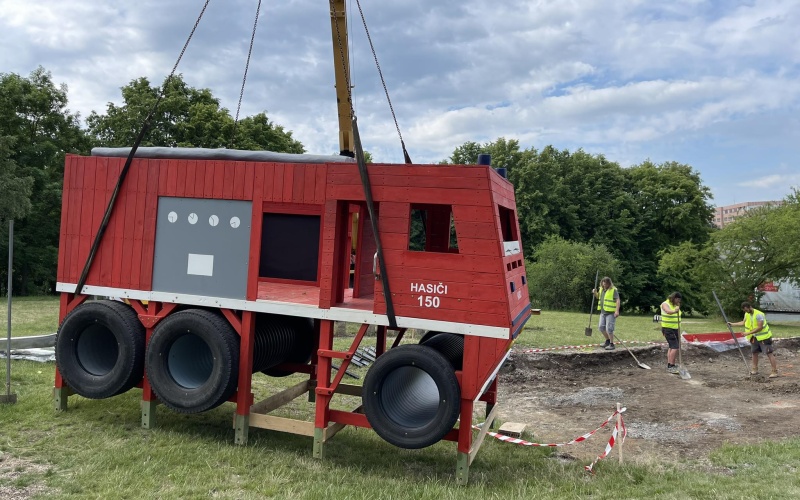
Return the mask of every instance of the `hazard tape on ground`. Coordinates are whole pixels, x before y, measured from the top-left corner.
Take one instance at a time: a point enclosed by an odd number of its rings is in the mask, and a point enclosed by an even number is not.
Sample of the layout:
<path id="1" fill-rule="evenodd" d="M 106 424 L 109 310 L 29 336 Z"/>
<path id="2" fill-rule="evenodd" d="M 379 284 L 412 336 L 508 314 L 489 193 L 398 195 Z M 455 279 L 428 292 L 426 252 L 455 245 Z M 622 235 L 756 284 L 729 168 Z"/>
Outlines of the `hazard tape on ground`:
<path id="1" fill-rule="evenodd" d="M 619 410 L 614 412 L 610 417 L 597 428 L 570 441 L 565 443 L 535 443 L 520 439 L 489 431 L 488 435 L 500 441 L 523 446 L 546 447 L 561 447 L 579 443 L 585 441 L 598 431 L 606 426 L 620 414 L 620 418 L 615 425 L 608 443 L 604 452 L 591 464 L 584 468 L 593 474 L 593 468 L 596 463 L 608 455 L 616 442 L 620 426 L 622 430 L 622 443 L 627 433 L 621 414 L 626 411 L 625 406 Z M 480 429 L 481 425 L 474 425 L 473 429 Z"/>
<path id="2" fill-rule="evenodd" d="M 512 437 L 494 432 L 487 432 L 488 435 L 500 441 L 526 446 L 545 447 L 560 447 L 570 445 L 584 441 L 601 429 L 608 425 L 617 415 L 626 411 L 626 407 L 620 410 L 615 412 L 604 422 L 597 428 L 568 442 L 564 443 L 553 444 L 535 443 Z M 472 427 L 480 430 L 480 425 L 476 425 Z"/>
<path id="3" fill-rule="evenodd" d="M 594 474 L 593 467 L 610 453 L 616 443 L 617 438 L 620 431 L 622 434 L 620 444 L 624 443 L 627 434 L 627 430 L 621 417 L 615 425 L 610 438 L 603 453 L 596 458 L 589 466 L 585 466 L 585 470 L 590 473 Z"/>
<path id="4" fill-rule="evenodd" d="M 560 346 L 548 348 L 518 350 L 514 349 L 513 352 L 516 353 L 526 354 L 543 352 L 556 350 L 577 349 L 595 347 L 603 347 L 605 344 L 596 344 L 577 345 L 569 346 Z M 639 341 L 626 341 L 622 342 L 620 341 L 615 343 L 636 344 L 642 344 L 663 346 L 668 344 L 665 342 Z"/>

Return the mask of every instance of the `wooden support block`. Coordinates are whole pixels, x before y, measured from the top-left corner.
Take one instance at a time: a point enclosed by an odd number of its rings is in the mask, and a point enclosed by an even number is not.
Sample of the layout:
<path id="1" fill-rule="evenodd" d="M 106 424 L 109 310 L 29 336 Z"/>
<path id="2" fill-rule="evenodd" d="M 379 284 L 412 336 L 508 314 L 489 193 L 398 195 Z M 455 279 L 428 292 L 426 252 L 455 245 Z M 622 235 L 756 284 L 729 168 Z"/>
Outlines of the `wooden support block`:
<path id="1" fill-rule="evenodd" d="M 235 436 L 235 444 L 246 445 L 248 440 L 249 424 L 249 415 L 245 415 L 235 414 L 234 420 Z"/>
<path id="2" fill-rule="evenodd" d="M 314 423 L 281 417 L 254 413 L 249 415 L 249 426 L 254 427 L 312 437 L 315 433 Z"/>
<path id="3" fill-rule="evenodd" d="M 526 427 L 527 424 L 521 423 L 505 422 L 499 429 L 499 433 L 511 437 L 516 438 L 520 438 Z"/>
<path id="4" fill-rule="evenodd" d="M 69 395 L 73 394 L 70 388 L 66 386 L 59 388 L 54 388 L 53 394 L 54 396 L 54 405 L 56 411 L 67 411 L 67 400 Z"/>
<path id="5" fill-rule="evenodd" d="M 140 401 L 141 409 L 141 416 L 142 428 L 147 429 L 151 429 L 155 427 L 156 419 L 156 406 L 158 405 L 158 401 L 154 400 L 149 401 Z"/>

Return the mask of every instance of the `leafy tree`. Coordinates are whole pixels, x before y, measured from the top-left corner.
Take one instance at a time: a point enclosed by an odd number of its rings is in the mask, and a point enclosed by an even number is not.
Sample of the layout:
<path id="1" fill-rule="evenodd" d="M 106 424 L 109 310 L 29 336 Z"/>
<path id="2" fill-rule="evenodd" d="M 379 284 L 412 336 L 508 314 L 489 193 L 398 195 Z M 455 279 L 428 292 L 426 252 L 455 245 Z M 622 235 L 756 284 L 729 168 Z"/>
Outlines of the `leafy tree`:
<path id="1" fill-rule="evenodd" d="M 17 164 L 12 158 L 12 146 L 17 138 L 9 136 L 0 137 L 0 194 L 0 223 L 13 219 L 20 219 L 28 214 L 31 209 L 31 196 L 33 181 L 33 177 L 21 177 L 17 175 Z"/>
<path id="2" fill-rule="evenodd" d="M 508 140 L 501 137 L 493 142 L 489 142 L 482 145 L 475 142 L 467 142 L 462 145 L 457 147 L 449 159 L 442 162 L 444 164 L 476 164 L 478 160 L 478 154 L 487 153 L 491 156 L 492 167 L 497 168 L 506 168 L 508 175 L 518 167 L 529 155 L 530 151 L 520 151 L 519 141 L 515 139 Z"/>
<path id="3" fill-rule="evenodd" d="M 661 259 L 660 272 L 667 282 L 686 286 L 695 296 L 698 304 L 707 304 L 708 309 L 715 310 L 711 290 L 717 291 L 726 312 L 735 315 L 739 313 L 741 300 L 758 299 L 757 287 L 768 281 L 797 280 L 800 275 L 800 230 L 800 198 L 796 189 L 781 206 L 765 207 L 754 210 L 718 231 L 714 232 L 704 245 L 683 245 L 664 253 Z"/>
<path id="4" fill-rule="evenodd" d="M 599 270 L 601 276 L 618 276 L 622 267 L 619 262 L 603 245 L 595 245 L 568 241 L 558 236 L 551 236 L 538 246 L 526 266 L 526 270 L 532 302 L 538 307 L 586 311 L 589 310 L 592 298 L 590 292 L 594 285 L 595 274 Z M 627 288 L 620 286 L 620 294 L 624 297 Z"/>
<path id="5" fill-rule="evenodd" d="M 142 142 L 142 146 L 193 147 L 215 148 L 230 147 L 249 150 L 267 150 L 294 153 L 304 153 L 302 143 L 292 138 L 292 133 L 270 121 L 264 112 L 242 119 L 236 125 L 235 139 L 231 141 L 234 130 L 234 121 L 227 109 L 222 108 L 209 89 L 196 89 L 186 84 L 180 74 L 165 82 L 166 90 Z M 110 147 L 127 147 L 133 144 L 147 115 L 156 101 L 160 88 L 151 86 L 147 78 L 141 76 L 122 89 L 123 106 L 108 103 L 105 114 L 91 113 L 87 120 L 89 131 L 99 145 Z"/>
<path id="6" fill-rule="evenodd" d="M 25 201 L 28 186 L 30 190 L 30 210 L 27 216 L 15 224 L 15 259 L 14 288 L 19 294 L 48 293 L 54 290 L 57 259 L 64 157 L 66 153 L 88 153 L 89 141 L 79 125 L 79 116 L 67 110 L 67 89 L 65 85 L 55 86 L 50 73 L 39 67 L 27 77 L 12 73 L 0 73 L 0 160 L 4 176 L 10 184 L 3 185 L 2 204 L 14 197 L 18 201 L 8 202 L 16 211 L 15 218 L 27 208 Z M 0 228 L 0 258 L 7 259 L 7 227 L 4 223 Z M 2 281 L 7 282 L 2 270 Z"/>

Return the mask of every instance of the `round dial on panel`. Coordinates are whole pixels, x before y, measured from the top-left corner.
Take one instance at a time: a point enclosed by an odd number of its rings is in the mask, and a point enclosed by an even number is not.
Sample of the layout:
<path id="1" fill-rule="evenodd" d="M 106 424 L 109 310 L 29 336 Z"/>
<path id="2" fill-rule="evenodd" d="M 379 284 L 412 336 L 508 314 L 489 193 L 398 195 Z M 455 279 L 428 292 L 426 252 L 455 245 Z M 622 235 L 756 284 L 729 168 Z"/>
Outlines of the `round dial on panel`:
<path id="1" fill-rule="evenodd" d="M 218 225 L 219 221 L 219 220 L 218 216 L 214 215 L 211 215 L 209 218 L 209 222 L 210 226 L 214 227 Z"/>
<path id="2" fill-rule="evenodd" d="M 238 228 L 240 224 L 240 219 L 237 217 L 232 217 L 230 221 L 230 224 L 232 228 Z"/>
<path id="3" fill-rule="evenodd" d="M 171 211 L 168 215 L 168 221 L 171 223 L 173 223 L 177 221 L 178 216 L 176 212 L 175 211 Z"/>
<path id="4" fill-rule="evenodd" d="M 198 221 L 198 217 L 196 213 L 190 213 L 188 217 L 188 220 L 190 224 L 196 224 Z"/>

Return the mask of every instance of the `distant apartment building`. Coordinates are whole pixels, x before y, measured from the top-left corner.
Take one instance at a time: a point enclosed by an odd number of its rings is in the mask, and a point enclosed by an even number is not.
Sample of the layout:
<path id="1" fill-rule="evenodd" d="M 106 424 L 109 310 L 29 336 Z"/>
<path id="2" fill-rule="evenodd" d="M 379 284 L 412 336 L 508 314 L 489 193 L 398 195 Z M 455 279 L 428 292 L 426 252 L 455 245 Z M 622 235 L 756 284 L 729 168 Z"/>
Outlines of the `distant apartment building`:
<path id="1" fill-rule="evenodd" d="M 746 202 L 729 205 L 716 208 L 715 215 L 713 221 L 715 227 L 722 228 L 749 211 L 759 207 L 771 205 L 780 205 L 783 201 L 759 201 L 757 202 Z"/>

